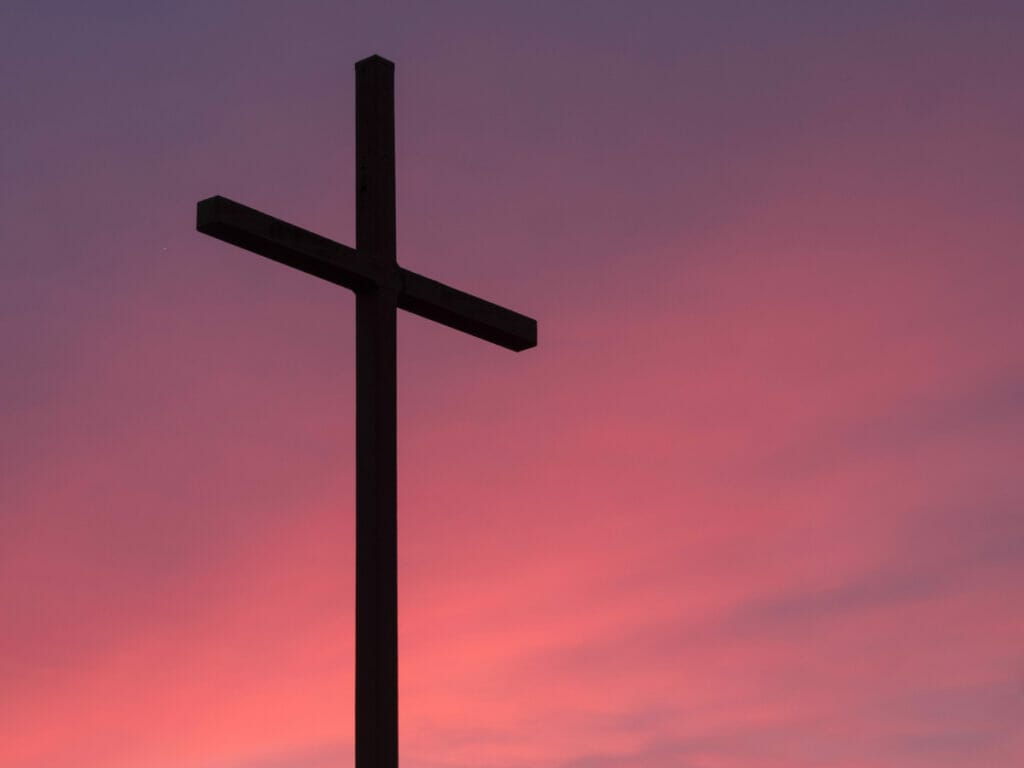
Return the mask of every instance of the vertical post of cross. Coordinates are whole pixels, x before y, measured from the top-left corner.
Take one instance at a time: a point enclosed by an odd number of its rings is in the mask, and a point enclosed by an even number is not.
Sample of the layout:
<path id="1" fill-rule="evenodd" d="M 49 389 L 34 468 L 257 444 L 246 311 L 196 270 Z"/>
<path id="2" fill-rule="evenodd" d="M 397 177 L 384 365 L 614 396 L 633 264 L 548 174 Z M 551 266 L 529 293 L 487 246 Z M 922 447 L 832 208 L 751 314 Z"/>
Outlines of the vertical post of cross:
<path id="1" fill-rule="evenodd" d="M 397 280 L 397 275 L 370 290 L 356 292 L 356 539 L 355 768 L 398 768 L 397 517 L 396 396 L 396 346 Z M 397 273 L 394 122 L 394 64 L 378 55 L 356 62 L 356 230 L 357 252 L 378 260 Z"/>

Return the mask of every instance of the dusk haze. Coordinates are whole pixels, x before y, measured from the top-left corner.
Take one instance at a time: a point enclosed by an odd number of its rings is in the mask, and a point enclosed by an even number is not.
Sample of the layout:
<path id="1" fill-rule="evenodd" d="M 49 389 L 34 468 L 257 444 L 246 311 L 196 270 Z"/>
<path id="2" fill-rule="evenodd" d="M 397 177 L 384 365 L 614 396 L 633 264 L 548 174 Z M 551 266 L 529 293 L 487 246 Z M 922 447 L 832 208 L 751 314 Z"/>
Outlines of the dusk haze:
<path id="1" fill-rule="evenodd" d="M 394 68 L 397 264 L 397 446 L 398 742 L 401 768 L 1019 768 L 1024 765 L 1024 3 L 1016 2 L 282 2 L 8 2 L 0 15 L 0 768 L 353 768 L 355 759 L 357 293 L 235 246 L 223 223 L 253 208 L 366 254 L 383 241 L 357 236 L 356 61 Z M 433 280 L 514 310 L 507 316 L 434 287 Z"/>

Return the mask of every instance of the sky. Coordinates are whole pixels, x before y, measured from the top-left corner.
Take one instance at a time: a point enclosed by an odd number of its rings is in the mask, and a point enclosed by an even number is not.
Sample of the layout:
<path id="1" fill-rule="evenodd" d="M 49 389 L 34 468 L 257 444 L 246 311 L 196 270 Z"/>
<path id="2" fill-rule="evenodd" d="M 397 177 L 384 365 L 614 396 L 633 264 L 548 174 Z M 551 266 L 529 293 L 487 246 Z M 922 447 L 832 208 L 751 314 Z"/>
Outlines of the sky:
<path id="1" fill-rule="evenodd" d="M 194 232 L 195 202 L 217 193 L 354 246 L 353 62 L 376 53 L 396 62 L 399 263 L 539 319 L 539 347 L 516 354 L 410 315 L 399 320 L 399 524 L 401 763 L 407 768 L 1011 768 L 1024 764 L 1024 263 L 1024 7 L 1018 2 L 216 2 L 3 2 L 0 14 L 0 760 L 2 768 L 323 768 L 353 764 L 354 302 L 350 292 Z"/>

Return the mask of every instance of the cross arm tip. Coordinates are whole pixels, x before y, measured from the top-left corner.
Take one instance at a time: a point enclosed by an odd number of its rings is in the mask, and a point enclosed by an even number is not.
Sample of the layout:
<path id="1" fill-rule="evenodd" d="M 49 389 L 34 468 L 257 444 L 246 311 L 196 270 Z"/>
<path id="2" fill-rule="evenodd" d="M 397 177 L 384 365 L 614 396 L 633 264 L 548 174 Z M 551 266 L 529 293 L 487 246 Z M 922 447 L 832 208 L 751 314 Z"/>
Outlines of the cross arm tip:
<path id="1" fill-rule="evenodd" d="M 225 203 L 230 201 L 219 195 L 215 195 L 198 201 L 196 208 L 196 230 L 206 233 L 217 218 L 219 213 Z"/>
<path id="2" fill-rule="evenodd" d="M 519 352 L 537 347 L 537 321 L 532 318 L 526 318 L 529 322 L 529 327 L 521 338 L 511 344 L 507 347 L 513 351 Z"/>

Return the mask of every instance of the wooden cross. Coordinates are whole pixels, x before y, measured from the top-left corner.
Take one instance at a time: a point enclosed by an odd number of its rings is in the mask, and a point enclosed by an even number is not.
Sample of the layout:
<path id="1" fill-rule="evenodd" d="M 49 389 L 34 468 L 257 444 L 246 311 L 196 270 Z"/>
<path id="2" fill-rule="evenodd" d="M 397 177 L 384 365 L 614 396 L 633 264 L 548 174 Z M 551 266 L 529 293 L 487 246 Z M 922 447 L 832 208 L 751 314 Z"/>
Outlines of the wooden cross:
<path id="1" fill-rule="evenodd" d="M 398 709 L 396 455 L 396 313 L 400 308 L 515 351 L 536 346 L 537 321 L 398 266 L 396 256 L 394 113 L 394 64 L 378 55 L 356 62 L 356 245 L 353 249 L 220 196 L 198 202 L 197 230 L 355 291 L 356 299 L 356 593 L 355 768 L 398 768 Z"/>

